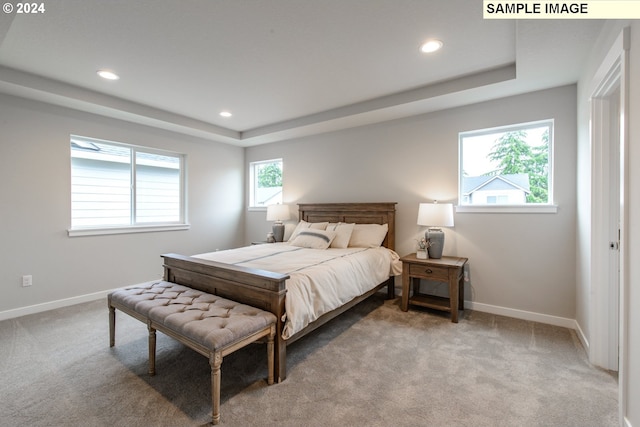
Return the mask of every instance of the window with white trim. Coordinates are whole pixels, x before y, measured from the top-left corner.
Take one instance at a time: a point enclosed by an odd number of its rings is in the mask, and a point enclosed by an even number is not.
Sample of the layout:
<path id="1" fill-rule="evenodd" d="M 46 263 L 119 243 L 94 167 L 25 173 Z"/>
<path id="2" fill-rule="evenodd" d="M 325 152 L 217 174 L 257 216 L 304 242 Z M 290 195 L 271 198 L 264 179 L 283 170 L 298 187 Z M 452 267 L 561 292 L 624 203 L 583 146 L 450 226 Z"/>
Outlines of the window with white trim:
<path id="1" fill-rule="evenodd" d="M 249 169 L 250 180 L 249 178 L 250 208 L 256 208 L 265 207 L 272 204 L 283 204 L 283 188 L 282 183 L 283 159 L 273 159 L 264 161 L 250 162 Z"/>
<path id="2" fill-rule="evenodd" d="M 185 156 L 181 154 L 125 144 L 72 135 L 70 139 L 71 157 L 71 199 L 72 205 L 71 230 L 151 227 L 186 224 L 185 211 L 185 187 L 184 182 Z"/>
<path id="3" fill-rule="evenodd" d="M 553 201 L 552 193 L 553 119 L 488 129 L 459 133 L 459 153 L 460 157 L 459 178 L 459 206 L 536 206 L 551 205 Z"/>

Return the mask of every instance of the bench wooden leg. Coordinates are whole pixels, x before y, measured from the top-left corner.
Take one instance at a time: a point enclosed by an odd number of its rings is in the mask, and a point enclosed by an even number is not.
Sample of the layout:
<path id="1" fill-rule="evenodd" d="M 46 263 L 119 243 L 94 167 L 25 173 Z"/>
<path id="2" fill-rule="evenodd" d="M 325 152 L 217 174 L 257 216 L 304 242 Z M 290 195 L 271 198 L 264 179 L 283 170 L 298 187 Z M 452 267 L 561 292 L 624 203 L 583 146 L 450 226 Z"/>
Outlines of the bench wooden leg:
<path id="1" fill-rule="evenodd" d="M 211 382 L 212 390 L 211 388 L 212 400 L 212 424 L 215 425 L 219 424 L 220 420 L 220 367 L 222 363 L 222 356 L 220 352 L 215 352 L 210 355 L 211 378 Z"/>
<path id="2" fill-rule="evenodd" d="M 268 374 L 268 384 L 272 385 L 274 382 L 275 352 L 274 349 L 275 325 L 272 325 L 270 334 L 267 340 L 267 352 Z"/>
<path id="3" fill-rule="evenodd" d="M 148 321 L 149 339 L 148 337 L 149 365 L 149 369 L 148 373 L 152 376 L 155 375 L 155 366 L 156 344 L 156 329 L 152 327 L 151 323 Z"/>
<path id="4" fill-rule="evenodd" d="M 115 307 L 109 305 L 109 339 L 110 347 L 114 347 L 115 343 Z"/>

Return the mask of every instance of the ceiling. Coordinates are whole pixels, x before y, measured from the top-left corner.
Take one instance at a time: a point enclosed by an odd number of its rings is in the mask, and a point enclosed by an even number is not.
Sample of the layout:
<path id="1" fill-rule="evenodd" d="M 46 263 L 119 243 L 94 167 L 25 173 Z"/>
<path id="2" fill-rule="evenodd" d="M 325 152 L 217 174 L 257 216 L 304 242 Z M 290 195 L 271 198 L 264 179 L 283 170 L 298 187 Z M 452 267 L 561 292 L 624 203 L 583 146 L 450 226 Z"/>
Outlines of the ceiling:
<path id="1" fill-rule="evenodd" d="M 59 0 L 47 2 L 44 14 L 0 14 L 0 92 L 29 98 L 241 146 L 249 146 L 388 120 L 576 82 L 589 50 L 599 34 L 603 21 L 585 20 L 546 21 L 483 20 L 481 0 Z M 443 49 L 428 55 L 419 51 L 420 44 L 431 37 L 444 41 Z M 97 76 L 97 69 L 110 69 L 121 75 L 118 81 L 106 81 Z M 218 115 L 223 109 L 234 113 L 229 119 Z"/>

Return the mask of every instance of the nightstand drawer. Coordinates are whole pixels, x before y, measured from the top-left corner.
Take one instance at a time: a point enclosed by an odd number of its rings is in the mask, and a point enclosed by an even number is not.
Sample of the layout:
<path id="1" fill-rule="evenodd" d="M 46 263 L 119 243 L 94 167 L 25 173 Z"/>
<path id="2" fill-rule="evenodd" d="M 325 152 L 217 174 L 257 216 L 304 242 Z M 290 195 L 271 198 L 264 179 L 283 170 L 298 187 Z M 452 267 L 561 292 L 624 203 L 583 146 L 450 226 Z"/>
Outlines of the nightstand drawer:
<path id="1" fill-rule="evenodd" d="M 441 281 L 445 281 L 445 282 L 449 280 L 448 272 L 448 268 L 442 267 L 427 266 L 415 264 L 410 264 L 409 272 L 412 277 L 417 277 L 421 278 Z"/>

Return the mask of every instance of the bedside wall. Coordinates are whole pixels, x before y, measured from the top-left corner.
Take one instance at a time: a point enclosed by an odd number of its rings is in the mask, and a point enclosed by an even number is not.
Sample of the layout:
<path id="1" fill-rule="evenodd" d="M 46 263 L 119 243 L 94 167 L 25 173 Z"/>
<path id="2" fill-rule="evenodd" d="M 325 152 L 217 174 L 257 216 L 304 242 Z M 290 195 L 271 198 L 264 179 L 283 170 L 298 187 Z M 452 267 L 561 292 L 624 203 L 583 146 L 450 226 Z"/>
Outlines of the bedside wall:
<path id="1" fill-rule="evenodd" d="M 282 157 L 284 161 L 283 183 L 285 203 L 291 204 L 294 215 L 296 202 L 346 202 L 397 201 L 397 251 L 402 255 L 414 251 L 415 239 L 424 234 L 424 228 L 416 225 L 418 203 L 427 201 L 457 202 L 458 170 L 458 132 L 551 118 L 555 118 L 555 201 L 559 207 L 556 214 L 495 214 L 455 213 L 455 228 L 445 230 L 446 238 L 444 254 L 468 257 L 471 281 L 467 284 L 466 298 L 486 308 L 501 307 L 575 320 L 576 186 L 576 86 L 563 87 L 382 123 L 265 145 L 246 148 L 246 162 Z M 246 212 L 246 241 L 263 239 L 270 227 L 263 212 Z"/>

